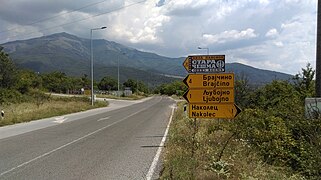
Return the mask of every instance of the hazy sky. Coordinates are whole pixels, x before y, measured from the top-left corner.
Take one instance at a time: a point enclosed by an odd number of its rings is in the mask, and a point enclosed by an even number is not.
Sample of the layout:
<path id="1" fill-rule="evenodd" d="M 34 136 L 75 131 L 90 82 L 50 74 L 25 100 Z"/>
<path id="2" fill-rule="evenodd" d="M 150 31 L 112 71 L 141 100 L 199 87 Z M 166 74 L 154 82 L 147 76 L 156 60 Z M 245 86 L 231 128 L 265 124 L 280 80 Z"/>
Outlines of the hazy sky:
<path id="1" fill-rule="evenodd" d="M 56 0 L 0 0 L 0 43 L 16 40 L 25 39 L 61 32 L 65 32 L 85 38 L 90 38 L 90 29 L 103 26 L 108 26 L 106 30 L 94 31 L 94 38 L 102 38 L 114 41 L 139 50 L 151 52 L 170 57 L 183 57 L 192 54 L 206 54 L 206 50 L 200 50 L 196 47 L 209 48 L 210 54 L 226 54 L 226 62 L 238 62 L 259 68 L 278 71 L 293 74 L 297 74 L 309 61 L 315 68 L 316 18 L 316 8 L 317 0 L 145 0 Z"/>

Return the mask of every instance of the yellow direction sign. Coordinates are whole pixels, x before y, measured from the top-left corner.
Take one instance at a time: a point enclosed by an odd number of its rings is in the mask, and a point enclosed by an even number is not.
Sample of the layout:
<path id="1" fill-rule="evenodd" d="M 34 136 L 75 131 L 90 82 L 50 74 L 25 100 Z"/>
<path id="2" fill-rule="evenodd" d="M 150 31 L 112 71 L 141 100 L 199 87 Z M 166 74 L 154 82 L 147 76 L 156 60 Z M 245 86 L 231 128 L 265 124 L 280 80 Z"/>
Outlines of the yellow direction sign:
<path id="1" fill-rule="evenodd" d="M 199 55 L 195 56 L 188 56 L 183 63 L 183 65 L 189 74 L 190 73 L 210 73 L 221 72 L 225 72 L 225 55 Z"/>
<path id="2" fill-rule="evenodd" d="M 241 111 L 241 109 L 237 106 L 234 104 L 189 104 L 189 117 L 192 118 L 215 118 L 232 119 L 236 117 Z"/>
<path id="3" fill-rule="evenodd" d="M 224 89 L 190 89 L 182 96 L 190 103 L 234 103 L 234 89 L 232 88 L 226 88 Z"/>
<path id="4" fill-rule="evenodd" d="M 222 73 L 218 74 L 190 74 L 182 81 L 190 88 L 233 88 L 234 86 L 234 74 L 232 73 Z"/>

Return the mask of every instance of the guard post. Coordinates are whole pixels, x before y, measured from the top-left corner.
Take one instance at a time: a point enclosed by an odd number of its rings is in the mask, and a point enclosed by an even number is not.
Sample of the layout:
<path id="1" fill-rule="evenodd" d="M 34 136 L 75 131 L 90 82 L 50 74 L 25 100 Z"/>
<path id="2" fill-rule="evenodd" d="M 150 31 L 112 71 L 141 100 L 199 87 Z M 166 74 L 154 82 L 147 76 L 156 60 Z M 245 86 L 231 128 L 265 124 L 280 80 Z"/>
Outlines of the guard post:
<path id="1" fill-rule="evenodd" d="M 1 119 L 4 119 L 4 112 L 5 111 L 1 110 Z"/>

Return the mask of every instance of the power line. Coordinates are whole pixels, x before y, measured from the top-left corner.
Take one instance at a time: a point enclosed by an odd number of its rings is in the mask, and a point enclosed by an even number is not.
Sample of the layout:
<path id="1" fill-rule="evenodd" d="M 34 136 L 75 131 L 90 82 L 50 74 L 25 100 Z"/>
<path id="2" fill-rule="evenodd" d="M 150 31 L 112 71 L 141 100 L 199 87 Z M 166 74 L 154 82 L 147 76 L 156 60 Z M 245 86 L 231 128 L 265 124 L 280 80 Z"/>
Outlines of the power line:
<path id="1" fill-rule="evenodd" d="M 64 13 L 49 17 L 36 20 L 30 23 L 24 24 L 21 26 L 28 26 L 36 24 L 42 22 L 50 20 L 58 17 L 64 15 L 72 13 L 78 11 L 82 9 L 88 8 L 88 7 L 96 5 L 104 2 L 108 0 L 103 0 L 105 1 L 102 1 L 86 5 L 86 6 L 81 7 L 77 9 L 72 10 Z M 0 34 L 3 33 L 18 29 L 19 29 L 19 27 L 16 27 L 2 31 L 0 31 Z"/>
<path id="2" fill-rule="evenodd" d="M 113 13 L 113 12 L 117 11 L 133 6 L 144 2 L 148 0 L 143 0 L 134 3 L 119 7 L 107 12 L 101 13 L 84 18 L 73 21 L 66 23 L 54 26 L 48 28 L 40 29 L 40 30 L 16 35 L 8 36 L 5 38 L 0 39 L 1 41 L 6 39 L 9 38 L 21 36 L 32 35 L 30 34 L 38 33 L 40 31 L 44 31 L 57 28 L 76 23 L 90 19 L 107 14 Z M 74 11 L 76 11 L 75 9 Z"/>

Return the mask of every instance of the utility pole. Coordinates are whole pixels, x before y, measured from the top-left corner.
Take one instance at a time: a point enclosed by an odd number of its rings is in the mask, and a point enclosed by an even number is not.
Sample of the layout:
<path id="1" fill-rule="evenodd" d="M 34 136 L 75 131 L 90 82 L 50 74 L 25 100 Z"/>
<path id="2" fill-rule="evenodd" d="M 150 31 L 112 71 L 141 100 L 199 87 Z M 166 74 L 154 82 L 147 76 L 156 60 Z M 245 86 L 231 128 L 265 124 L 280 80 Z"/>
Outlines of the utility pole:
<path id="1" fill-rule="evenodd" d="M 105 26 L 103 27 L 90 29 L 90 54 L 91 60 L 90 58 L 91 66 L 91 104 L 93 107 L 94 103 L 94 90 L 93 86 L 94 76 L 94 70 L 93 65 L 94 67 L 93 58 L 93 41 L 92 37 L 94 29 L 95 30 L 99 30 L 107 28 Z"/>
<path id="2" fill-rule="evenodd" d="M 118 67 L 117 65 L 118 69 L 117 67 L 117 72 L 118 76 L 117 74 L 118 79 L 118 83 L 117 96 L 120 96 L 119 89 L 119 54 L 117 55 Z"/>
<path id="3" fill-rule="evenodd" d="M 316 56 L 316 91 L 316 97 L 321 97 L 321 11 L 320 13 L 321 5 L 320 0 L 318 0 L 317 9 L 317 39 Z"/>

